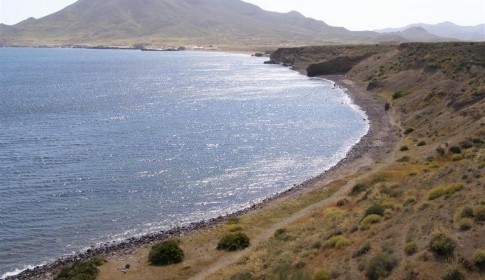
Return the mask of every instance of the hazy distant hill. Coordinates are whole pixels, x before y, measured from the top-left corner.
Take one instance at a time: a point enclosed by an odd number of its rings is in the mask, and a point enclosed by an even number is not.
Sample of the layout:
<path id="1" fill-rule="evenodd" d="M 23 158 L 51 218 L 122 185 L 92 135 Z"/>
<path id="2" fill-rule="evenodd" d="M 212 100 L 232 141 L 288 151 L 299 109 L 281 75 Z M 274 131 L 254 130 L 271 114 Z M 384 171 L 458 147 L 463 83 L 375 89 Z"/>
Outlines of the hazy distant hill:
<path id="1" fill-rule="evenodd" d="M 406 30 L 410 28 L 415 28 L 417 27 L 422 28 L 428 32 L 437 36 L 454 39 L 468 41 L 485 41 L 485 24 L 481 24 L 476 26 L 460 26 L 450 22 L 445 22 L 437 24 L 425 24 L 421 23 L 413 24 L 403 27 L 399 28 L 391 28 L 376 30 L 377 32 L 384 33 L 401 32 Z"/>
<path id="2" fill-rule="evenodd" d="M 267 42 L 272 44 L 290 41 L 305 42 L 347 43 L 352 42 L 393 42 L 404 41 L 403 37 L 393 34 L 381 34 L 374 32 L 353 32 L 341 27 L 332 27 L 320 21 L 305 17 L 298 12 L 280 13 L 265 11 L 254 5 L 238 0 L 142 0 L 138 1 L 128 0 L 81 0 L 56 13 L 40 19 L 29 19 L 13 26 L 0 25 L 0 44 L 29 44 L 56 43 L 125 42 L 129 43 L 146 42 L 162 43 L 168 41 L 200 41 L 218 43 Z"/>
<path id="3" fill-rule="evenodd" d="M 410 27 L 401 31 L 386 33 L 387 34 L 394 34 L 402 37 L 409 41 L 414 42 L 432 42 L 453 41 L 458 39 L 442 37 L 436 35 L 429 32 L 425 29 L 421 27 Z"/>

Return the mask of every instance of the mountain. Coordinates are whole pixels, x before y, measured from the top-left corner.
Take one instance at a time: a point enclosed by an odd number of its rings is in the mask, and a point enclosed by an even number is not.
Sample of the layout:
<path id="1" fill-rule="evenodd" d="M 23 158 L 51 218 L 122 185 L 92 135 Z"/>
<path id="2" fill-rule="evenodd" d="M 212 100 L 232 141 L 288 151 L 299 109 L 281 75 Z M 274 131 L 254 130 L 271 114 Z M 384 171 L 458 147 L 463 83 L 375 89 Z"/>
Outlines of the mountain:
<path id="1" fill-rule="evenodd" d="M 401 31 L 388 33 L 390 34 L 394 34 L 402 37 L 409 41 L 414 42 L 432 42 L 451 41 L 455 41 L 456 39 L 447 38 L 438 36 L 431 33 L 422 27 L 410 27 Z"/>
<path id="2" fill-rule="evenodd" d="M 392 34 L 381 34 L 369 31 L 353 32 L 341 27 L 332 27 L 321 21 L 305 17 L 298 12 L 280 13 L 265 11 L 254 5 L 238 0 L 80 0 L 60 11 L 40 19 L 29 19 L 12 26 L 0 26 L 0 45 L 19 44 L 48 44 L 87 43 L 130 44 L 144 42 L 155 44 L 171 42 L 201 42 L 221 44 L 278 44 L 296 42 L 354 43 L 361 42 L 372 43 L 405 41 L 402 37 Z"/>
<path id="3" fill-rule="evenodd" d="M 459 40 L 468 41 L 485 41 L 485 24 L 482 24 L 474 26 L 462 26 L 449 22 L 444 22 L 437 24 L 425 24 L 421 23 L 413 24 L 403 27 L 399 28 L 389 28 L 378 30 L 375 32 L 384 33 L 390 33 L 401 32 L 407 29 L 419 27 L 424 29 L 428 32 L 437 36 L 447 38 L 451 38 Z"/>

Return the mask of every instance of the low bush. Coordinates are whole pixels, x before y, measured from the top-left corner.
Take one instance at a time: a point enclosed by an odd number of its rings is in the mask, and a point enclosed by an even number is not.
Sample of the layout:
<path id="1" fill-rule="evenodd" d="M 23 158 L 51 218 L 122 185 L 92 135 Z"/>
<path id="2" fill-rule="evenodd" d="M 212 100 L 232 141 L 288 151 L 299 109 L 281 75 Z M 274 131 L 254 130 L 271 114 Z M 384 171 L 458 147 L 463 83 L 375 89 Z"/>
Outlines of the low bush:
<path id="1" fill-rule="evenodd" d="M 474 208 L 473 213 L 476 221 L 482 222 L 485 221 L 485 205 L 481 204 L 483 205 L 479 205 Z"/>
<path id="2" fill-rule="evenodd" d="M 343 199 L 339 199 L 336 204 L 336 206 L 341 207 L 347 205 L 350 201 L 346 198 L 341 198 Z"/>
<path id="3" fill-rule="evenodd" d="M 485 250 L 481 249 L 476 251 L 473 256 L 473 264 L 481 271 L 485 271 Z"/>
<path id="4" fill-rule="evenodd" d="M 461 148 L 457 146 L 453 146 L 449 148 L 449 151 L 454 154 L 461 154 Z"/>
<path id="5" fill-rule="evenodd" d="M 244 230 L 242 229 L 244 228 L 240 225 L 235 224 L 231 224 L 227 226 L 228 230 L 228 231 L 232 232 L 236 232 Z"/>
<path id="6" fill-rule="evenodd" d="M 441 278 L 444 280 L 465 280 L 465 278 L 463 274 L 462 274 L 458 268 L 453 268 L 449 270 L 448 270 L 446 274 Z"/>
<path id="7" fill-rule="evenodd" d="M 473 218 L 474 216 L 474 209 L 472 207 L 468 206 L 464 206 L 456 212 L 456 215 L 457 219 L 466 218 Z"/>
<path id="8" fill-rule="evenodd" d="M 236 225 L 240 223 L 240 218 L 236 217 L 234 218 L 232 218 L 228 219 L 227 224 L 228 225 Z"/>
<path id="9" fill-rule="evenodd" d="M 182 250 L 176 241 L 164 241 L 164 242 L 154 245 L 151 249 L 149 253 L 149 260 L 150 264 L 158 266 L 162 266 L 166 265 L 175 264 L 182 262 L 185 256 Z"/>
<path id="10" fill-rule="evenodd" d="M 290 237 L 287 231 L 287 230 L 282 228 L 275 231 L 274 234 L 275 239 L 282 241 L 286 241 L 290 239 Z"/>
<path id="11" fill-rule="evenodd" d="M 440 147 L 439 145 L 436 149 L 436 151 L 440 156 L 444 156 L 446 152 L 444 148 L 440 145 Z"/>
<path id="12" fill-rule="evenodd" d="M 400 151 L 405 152 L 403 151 L 408 151 L 409 149 L 409 147 L 405 145 L 403 146 L 401 146 Z"/>
<path id="13" fill-rule="evenodd" d="M 418 147 L 425 146 L 427 143 L 425 141 L 421 141 L 420 142 L 419 141 L 417 145 Z"/>
<path id="14" fill-rule="evenodd" d="M 392 96 L 393 100 L 395 100 L 403 97 L 407 95 L 407 92 L 400 90 L 395 92 L 394 92 Z"/>
<path id="15" fill-rule="evenodd" d="M 370 225 L 378 223 L 381 221 L 381 216 L 376 214 L 372 214 L 367 216 L 361 221 L 361 225 L 365 227 L 364 229 L 367 229 Z"/>
<path id="16" fill-rule="evenodd" d="M 414 128 L 407 128 L 404 132 L 405 135 L 407 135 L 415 131 Z"/>
<path id="17" fill-rule="evenodd" d="M 461 154 L 453 154 L 452 157 L 452 161 L 460 161 L 464 159 L 463 155 Z"/>
<path id="18" fill-rule="evenodd" d="M 350 241 L 346 238 L 340 235 L 339 236 L 335 236 L 326 241 L 324 245 L 325 248 L 334 248 L 341 249 L 346 247 L 350 245 Z"/>
<path id="19" fill-rule="evenodd" d="M 328 271 L 326 269 L 320 268 L 321 269 L 317 269 L 313 274 L 312 280 L 326 280 L 330 279 L 330 275 Z"/>
<path id="20" fill-rule="evenodd" d="M 250 241 L 249 237 L 245 234 L 241 232 L 237 232 L 239 233 L 234 233 L 228 234 L 223 237 L 222 237 L 217 246 L 217 250 L 234 251 L 241 250 L 246 248 L 250 245 Z"/>
<path id="21" fill-rule="evenodd" d="M 405 244 L 404 249 L 405 253 L 409 256 L 414 255 L 418 250 L 417 244 L 414 242 L 409 242 Z"/>
<path id="22" fill-rule="evenodd" d="M 365 271 L 365 275 L 371 280 L 377 280 L 387 278 L 395 267 L 397 266 L 398 260 L 392 255 L 386 253 L 382 253 L 373 257 L 369 262 L 367 266 Z"/>
<path id="23" fill-rule="evenodd" d="M 58 280 L 95 280 L 99 272 L 97 267 L 103 265 L 106 261 L 100 258 L 96 257 L 89 260 L 83 261 L 77 261 L 72 264 L 62 268 L 58 275 L 53 279 Z"/>
<path id="24" fill-rule="evenodd" d="M 431 189 L 428 193 L 428 200 L 434 200 L 443 196 L 448 195 L 452 195 L 457 192 L 463 190 L 464 186 L 461 184 L 449 184 L 451 185 L 443 186 Z"/>
<path id="25" fill-rule="evenodd" d="M 374 204 L 366 209 L 364 217 L 366 217 L 373 214 L 381 216 L 383 216 L 386 209 L 383 205 L 379 204 Z"/>
<path id="26" fill-rule="evenodd" d="M 367 242 L 362 245 L 353 253 L 352 257 L 355 258 L 362 256 L 366 254 L 371 250 L 371 246 L 369 242 Z"/>
<path id="27" fill-rule="evenodd" d="M 369 188 L 369 185 L 363 183 L 359 183 L 355 185 L 354 185 L 351 191 L 350 195 L 356 195 L 361 193 L 365 191 Z"/>
<path id="28" fill-rule="evenodd" d="M 412 196 L 408 196 L 410 197 L 406 197 L 404 201 L 404 206 L 408 206 L 414 204 L 416 201 L 416 197 Z"/>
<path id="29" fill-rule="evenodd" d="M 458 223 L 458 227 L 461 231 L 465 231 L 471 229 L 473 226 L 473 220 L 470 218 L 462 218 L 458 220 L 457 225 Z"/>
<path id="30" fill-rule="evenodd" d="M 444 233 L 436 233 L 432 238 L 430 242 L 430 250 L 439 256 L 451 256 L 453 253 L 456 247 L 456 241 L 451 238 Z"/>

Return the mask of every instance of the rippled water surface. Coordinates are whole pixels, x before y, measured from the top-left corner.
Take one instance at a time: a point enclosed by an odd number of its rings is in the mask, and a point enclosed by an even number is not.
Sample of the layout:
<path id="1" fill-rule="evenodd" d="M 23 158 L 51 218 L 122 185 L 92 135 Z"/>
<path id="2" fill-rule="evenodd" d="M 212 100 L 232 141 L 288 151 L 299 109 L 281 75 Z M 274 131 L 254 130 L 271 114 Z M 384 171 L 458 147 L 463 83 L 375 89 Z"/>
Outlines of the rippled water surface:
<path id="1" fill-rule="evenodd" d="M 263 64 L 264 59 L 237 54 L 188 52 L 150 52 L 106 50 L 53 49 L 0 49 L 0 275 L 32 265 L 37 265 L 101 242 L 124 239 L 177 226 L 241 209 L 316 175 L 337 163 L 368 129 L 364 113 L 354 106 L 342 90 L 333 88 L 333 83 L 309 79 L 285 68 Z"/>

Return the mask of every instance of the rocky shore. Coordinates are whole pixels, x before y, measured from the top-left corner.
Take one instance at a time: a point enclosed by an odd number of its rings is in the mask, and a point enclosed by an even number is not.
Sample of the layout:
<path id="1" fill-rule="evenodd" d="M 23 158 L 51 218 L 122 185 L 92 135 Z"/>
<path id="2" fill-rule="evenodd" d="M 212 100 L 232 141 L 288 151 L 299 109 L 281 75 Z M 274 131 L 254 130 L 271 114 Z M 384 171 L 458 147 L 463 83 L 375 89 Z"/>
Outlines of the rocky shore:
<path id="1" fill-rule="evenodd" d="M 332 80 L 340 87 L 344 88 L 355 104 L 366 112 L 370 126 L 368 133 L 350 150 L 346 157 L 337 164 L 317 177 L 308 180 L 286 191 L 266 199 L 262 202 L 231 214 L 204 221 L 193 223 L 187 226 L 174 228 L 170 230 L 146 235 L 141 237 L 131 238 L 121 242 L 105 243 L 97 247 L 93 246 L 84 252 L 61 258 L 52 263 L 26 270 L 15 276 L 5 278 L 5 280 L 19 279 L 23 280 L 30 279 L 53 279 L 58 271 L 64 266 L 79 260 L 83 260 L 98 256 L 108 259 L 117 256 L 132 254 L 137 248 L 172 237 L 182 236 L 205 229 L 210 228 L 231 218 L 243 215 L 253 210 L 262 208 L 271 203 L 277 203 L 282 199 L 287 199 L 298 193 L 311 190 L 323 182 L 343 177 L 359 170 L 375 162 L 386 153 L 392 151 L 396 138 L 396 132 L 384 108 L 384 104 L 365 92 L 365 88 L 341 75 L 321 76 L 319 78 Z M 305 75 L 300 69 L 294 69 Z"/>

